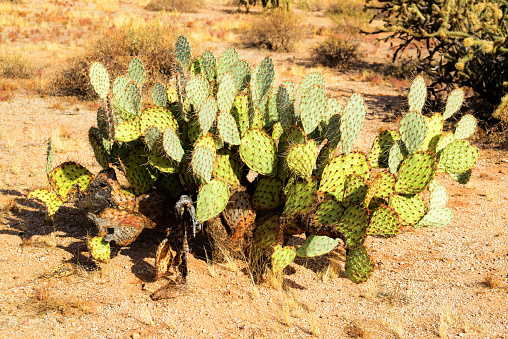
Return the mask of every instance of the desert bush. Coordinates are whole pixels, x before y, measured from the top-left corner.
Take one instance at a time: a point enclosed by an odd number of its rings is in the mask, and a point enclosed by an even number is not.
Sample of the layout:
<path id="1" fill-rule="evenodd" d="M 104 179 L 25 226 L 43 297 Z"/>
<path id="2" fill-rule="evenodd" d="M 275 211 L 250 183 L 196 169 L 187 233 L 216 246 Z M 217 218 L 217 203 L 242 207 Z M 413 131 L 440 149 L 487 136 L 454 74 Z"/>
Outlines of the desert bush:
<path id="1" fill-rule="evenodd" d="M 255 20 L 251 29 L 244 34 L 243 41 L 247 47 L 259 47 L 274 51 L 287 52 L 294 50 L 295 42 L 302 36 L 302 26 L 300 25 L 298 17 L 289 12 L 276 10 Z"/>
<path id="2" fill-rule="evenodd" d="M 385 23 L 381 31 L 391 33 L 386 39 L 397 44 L 393 57 L 394 60 L 410 46 L 415 48 L 419 69 L 429 75 L 433 81 L 430 87 L 439 89 L 432 94 L 436 94 L 441 90 L 449 90 L 455 86 L 468 87 L 474 91 L 476 97 L 489 105 L 484 112 L 476 112 L 477 115 L 487 120 L 508 90 L 508 48 L 506 44 L 508 33 L 508 4 L 502 0 L 459 0 L 440 3 L 433 1 L 397 1 L 381 0 L 377 1 L 367 0 L 373 3 L 372 8 L 378 10 L 377 17 L 383 19 Z"/>
<path id="3" fill-rule="evenodd" d="M 34 73 L 34 66 L 25 58 L 19 54 L 11 55 L 7 55 L 0 56 L 0 67 L 1 73 L 5 78 L 16 79 L 26 79 L 31 77 Z"/>
<path id="4" fill-rule="evenodd" d="M 166 80 L 171 75 L 174 62 L 174 50 L 171 34 L 168 34 L 169 28 L 159 22 L 154 22 L 147 24 L 141 24 L 131 20 L 118 28 L 114 28 L 100 35 L 98 39 L 91 43 L 85 54 L 72 58 L 69 62 L 69 66 L 58 73 L 47 89 L 51 95 L 76 96 L 82 99 L 89 99 L 96 96 L 89 83 L 88 71 L 91 63 L 98 60 L 114 70 L 115 75 L 124 73 L 130 59 L 134 56 L 140 57 L 144 61 L 149 81 Z"/>
<path id="5" fill-rule="evenodd" d="M 205 4 L 203 0 L 151 0 L 145 8 L 149 10 L 156 11 L 172 11 L 188 13 L 194 13 Z"/>
<path id="6" fill-rule="evenodd" d="M 365 0 L 347 0 L 343 1 L 337 0 L 329 3 L 327 11 L 327 15 L 338 25 L 338 29 L 343 33 L 356 34 L 365 28 L 374 15 L 372 11 L 366 8 L 366 4 Z"/>
<path id="7" fill-rule="evenodd" d="M 354 40 L 350 40 L 343 36 L 339 35 L 332 35 L 312 49 L 312 56 L 314 61 L 325 66 L 330 67 L 347 68 L 352 62 L 360 57 L 359 49 L 359 43 Z"/>

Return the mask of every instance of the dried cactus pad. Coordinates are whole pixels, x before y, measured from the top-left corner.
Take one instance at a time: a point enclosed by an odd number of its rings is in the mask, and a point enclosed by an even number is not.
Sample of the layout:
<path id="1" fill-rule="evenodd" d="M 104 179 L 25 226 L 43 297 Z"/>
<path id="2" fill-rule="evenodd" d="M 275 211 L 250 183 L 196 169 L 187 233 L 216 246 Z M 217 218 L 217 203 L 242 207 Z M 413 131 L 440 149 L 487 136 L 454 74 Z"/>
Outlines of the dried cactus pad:
<path id="1" fill-rule="evenodd" d="M 239 149 L 239 153 L 242 160 L 249 168 L 263 175 L 267 175 L 274 176 L 276 173 L 276 150 L 274 141 L 263 130 L 254 129 L 246 132 L 241 141 Z"/>
<path id="2" fill-rule="evenodd" d="M 417 194 L 425 189 L 434 177 L 436 170 L 436 160 L 434 154 L 426 151 L 418 151 L 405 159 L 400 166 L 395 187 L 395 191 L 400 194 L 408 195 Z"/>
<path id="3" fill-rule="evenodd" d="M 108 263 L 110 259 L 110 244 L 107 242 L 101 237 L 94 237 L 87 243 L 90 253 L 90 255 L 96 260 L 103 262 Z"/>
<path id="4" fill-rule="evenodd" d="M 322 255 L 327 253 L 333 250 L 339 243 L 339 239 L 333 239 L 326 236 L 321 236 L 309 235 L 306 239 L 302 245 L 300 246 L 296 252 L 296 255 L 300 257 L 312 257 Z"/>
<path id="5" fill-rule="evenodd" d="M 389 153 L 390 149 L 395 142 L 395 141 L 400 139 L 400 136 L 397 132 L 385 130 L 380 133 L 375 139 L 371 148 L 368 155 L 368 162 L 372 168 L 388 168 L 388 163 Z"/>
<path id="6" fill-rule="evenodd" d="M 318 154 L 318 147 L 315 141 L 312 139 L 303 144 L 297 144 L 290 148 L 287 156 L 286 161 L 288 167 L 293 173 L 299 177 L 306 179 L 310 177 L 315 166 Z"/>
<path id="7" fill-rule="evenodd" d="M 94 89 L 101 99 L 105 99 L 110 91 L 110 81 L 108 72 L 102 64 L 98 62 L 94 62 L 90 67 L 89 72 L 90 81 Z"/>
<path id="8" fill-rule="evenodd" d="M 475 131 L 477 126 L 477 121 L 476 119 L 473 115 L 470 114 L 463 116 L 456 126 L 455 134 L 455 138 L 459 140 L 462 139 L 466 139 L 473 135 Z"/>
<path id="9" fill-rule="evenodd" d="M 288 246 L 282 247 L 281 245 L 277 245 L 274 247 L 274 251 L 271 257 L 272 269 L 274 273 L 280 272 L 293 261 L 296 256 L 296 251 L 293 246 Z"/>
<path id="10" fill-rule="evenodd" d="M 368 228 L 367 226 L 367 235 L 381 235 L 386 236 L 388 235 L 393 236 L 398 234 L 400 230 L 400 226 L 398 221 L 398 217 L 395 211 L 388 206 L 382 205 L 373 211 L 371 218 Z"/>
<path id="11" fill-rule="evenodd" d="M 47 211 L 47 215 L 51 217 L 51 216 L 55 214 L 63 203 L 63 200 L 58 197 L 55 193 L 40 189 L 32 190 L 28 195 L 28 199 L 37 199 L 44 203 L 46 207 Z"/>
<path id="12" fill-rule="evenodd" d="M 368 255 L 367 251 L 364 245 L 360 245 L 353 248 L 348 249 L 346 255 L 345 273 L 348 278 L 353 282 L 358 284 L 367 280 L 370 276 L 374 269 L 374 265 L 372 261 Z"/>
<path id="13" fill-rule="evenodd" d="M 426 100 L 427 94 L 427 87 L 424 80 L 422 76 L 416 77 L 411 86 L 408 95 L 408 102 L 410 111 L 414 111 L 421 112 Z"/>
<path id="14" fill-rule="evenodd" d="M 196 217 L 199 222 L 204 222 L 220 214 L 226 206 L 229 199 L 230 193 L 226 183 L 216 179 L 214 179 L 202 186 L 199 191 L 197 199 Z"/>
<path id="15" fill-rule="evenodd" d="M 456 140 L 450 144 L 444 149 L 440 155 L 438 166 L 439 169 L 451 174 L 457 174 L 465 172 L 473 167 L 476 162 L 478 158 L 479 154 L 478 148 L 470 145 L 467 141 L 463 140 Z"/>
<path id="16" fill-rule="evenodd" d="M 49 183 L 57 195 L 64 200 L 65 200 L 68 194 L 75 185 L 79 185 L 81 191 L 85 190 L 93 179 L 93 174 L 83 166 L 77 163 L 71 162 L 65 162 L 51 171 L 48 175 Z"/>

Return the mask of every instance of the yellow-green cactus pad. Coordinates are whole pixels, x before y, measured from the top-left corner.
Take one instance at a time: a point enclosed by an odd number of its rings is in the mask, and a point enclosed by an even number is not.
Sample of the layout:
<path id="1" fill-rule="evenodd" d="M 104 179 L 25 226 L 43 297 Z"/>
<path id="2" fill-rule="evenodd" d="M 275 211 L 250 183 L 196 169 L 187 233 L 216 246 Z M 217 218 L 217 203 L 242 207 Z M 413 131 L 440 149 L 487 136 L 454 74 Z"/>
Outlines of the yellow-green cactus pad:
<path id="1" fill-rule="evenodd" d="M 63 202 L 55 193 L 40 189 L 37 189 L 32 191 L 28 194 L 28 198 L 33 199 L 37 199 L 44 203 L 47 209 L 47 216 L 51 216 L 55 214 L 63 203 Z"/>
<path id="2" fill-rule="evenodd" d="M 79 185 L 79 189 L 82 191 L 86 189 L 93 178 L 93 174 L 83 166 L 77 163 L 71 162 L 65 162 L 51 171 L 48 175 L 49 182 L 55 193 L 64 201 L 71 190 L 75 185 Z"/>
<path id="3" fill-rule="evenodd" d="M 91 256 L 96 260 L 107 263 L 110 261 L 110 244 L 107 242 L 101 237 L 94 237 L 88 242 L 88 246 L 90 253 Z"/>

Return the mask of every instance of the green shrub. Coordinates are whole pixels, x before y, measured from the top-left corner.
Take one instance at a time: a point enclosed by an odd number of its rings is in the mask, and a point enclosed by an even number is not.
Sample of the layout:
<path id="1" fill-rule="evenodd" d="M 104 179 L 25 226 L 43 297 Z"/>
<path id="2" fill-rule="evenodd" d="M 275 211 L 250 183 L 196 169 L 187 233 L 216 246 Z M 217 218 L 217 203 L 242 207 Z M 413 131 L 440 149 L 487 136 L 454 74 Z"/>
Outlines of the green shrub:
<path id="1" fill-rule="evenodd" d="M 325 66 L 330 67 L 347 68 L 352 62 L 360 57 L 359 49 L 359 43 L 354 40 L 349 40 L 340 35 L 332 35 L 322 42 L 320 43 L 312 50 L 312 54 L 314 61 Z"/>
<path id="2" fill-rule="evenodd" d="M 302 36 L 302 26 L 300 25 L 298 17 L 289 12 L 276 10 L 272 12 L 260 17 L 253 23 L 253 27 L 243 36 L 243 41 L 247 47 L 259 47 L 274 51 L 285 52 L 294 51 L 295 43 Z"/>
<path id="3" fill-rule="evenodd" d="M 440 89 L 450 89 L 453 85 L 470 87 L 477 97 L 489 105 L 482 118 L 489 118 L 492 111 L 501 101 L 508 89 L 508 49 L 506 42 L 508 31 L 507 2 L 502 0 L 475 0 L 437 1 L 397 0 L 393 1 L 385 0 L 374 1 L 368 0 L 378 12 L 377 17 L 383 19 L 385 23 L 381 31 L 391 33 L 385 40 L 393 41 L 398 44 L 393 55 L 394 60 L 405 50 L 411 46 L 416 49 L 420 69 L 429 75 L 433 81 L 432 87 Z"/>
<path id="4" fill-rule="evenodd" d="M 131 21 L 122 26 L 106 32 L 93 42 L 85 54 L 72 58 L 69 62 L 69 66 L 58 73 L 47 89 L 52 95 L 76 96 L 82 99 L 89 99 L 96 96 L 89 82 L 88 72 L 91 62 L 100 61 L 115 71 L 114 75 L 123 74 L 130 59 L 134 56 L 138 56 L 144 61 L 147 72 L 151 81 L 161 80 L 165 81 L 171 76 L 174 63 L 174 47 L 172 41 L 172 35 L 168 34 L 169 28 L 159 22 L 154 22 L 147 24 Z"/>

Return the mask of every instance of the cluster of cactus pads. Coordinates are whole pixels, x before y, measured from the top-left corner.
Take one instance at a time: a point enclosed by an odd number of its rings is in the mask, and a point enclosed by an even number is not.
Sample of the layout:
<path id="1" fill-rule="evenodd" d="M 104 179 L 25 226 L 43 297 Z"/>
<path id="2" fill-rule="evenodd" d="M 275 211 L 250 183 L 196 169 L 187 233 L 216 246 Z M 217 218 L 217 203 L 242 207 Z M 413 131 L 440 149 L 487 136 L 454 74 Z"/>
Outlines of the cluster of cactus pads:
<path id="1" fill-rule="evenodd" d="M 318 73 L 310 73 L 298 84 L 287 82 L 274 85 L 274 64 L 268 56 L 253 71 L 247 62 L 240 60 L 235 48 L 228 48 L 218 59 L 209 51 L 193 58 L 188 40 L 181 36 L 176 43 L 176 69 L 173 83 L 166 85 L 158 82 L 151 92 L 152 103 L 142 103 L 142 88 L 145 77 L 142 63 L 136 58 L 132 59 L 126 75 L 116 78 L 111 85 L 107 70 L 98 62 L 91 65 L 89 79 L 104 105 L 97 111 L 97 127 L 90 128 L 89 139 L 98 163 L 105 169 L 114 166 L 125 175 L 137 196 L 154 189 L 173 199 L 185 194 L 194 198 L 197 222 L 202 223 L 212 242 L 221 242 L 232 254 L 247 251 L 255 258 L 269 260 L 274 271 L 280 271 L 297 257 L 313 257 L 332 251 L 342 240 L 346 248 L 345 274 L 356 284 L 367 280 L 375 267 L 364 244 L 367 236 L 396 236 L 402 226 L 423 227 L 444 227 L 452 221 L 453 211 L 446 206 L 448 199 L 445 187 L 438 182 L 436 174 L 445 172 L 458 183 L 467 183 L 478 156 L 478 149 L 465 140 L 475 132 L 476 120 L 470 115 L 463 116 L 453 133 L 443 131 L 443 123 L 461 108 L 464 95 L 461 89 L 451 91 L 443 114 L 436 113 L 429 118 L 421 114 L 428 90 L 422 76 L 415 79 L 408 94 L 409 110 L 402 118 L 398 131 L 383 131 L 376 137 L 368 155 L 353 150 L 365 118 L 366 108 L 361 94 L 353 94 L 344 107 L 324 91 L 323 76 Z M 94 177 L 77 163 L 67 170 L 65 164 L 48 173 L 51 182 L 66 177 L 65 184 L 52 185 L 54 192 L 35 191 L 32 196 L 48 202 L 49 214 L 54 213 L 66 198 L 70 187 L 85 188 Z M 297 248 L 287 245 L 290 237 L 298 234 L 306 234 L 305 242 Z M 103 257 L 106 250 L 104 239 L 98 238 L 89 246 Z"/>

